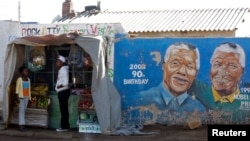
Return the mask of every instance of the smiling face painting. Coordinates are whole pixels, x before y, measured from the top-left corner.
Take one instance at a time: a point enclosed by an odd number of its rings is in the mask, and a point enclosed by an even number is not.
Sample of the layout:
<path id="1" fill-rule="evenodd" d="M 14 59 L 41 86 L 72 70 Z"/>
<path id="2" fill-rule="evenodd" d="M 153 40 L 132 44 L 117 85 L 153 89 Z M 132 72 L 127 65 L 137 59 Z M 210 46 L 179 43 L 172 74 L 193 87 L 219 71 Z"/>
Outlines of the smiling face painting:
<path id="1" fill-rule="evenodd" d="M 180 44 L 175 44 L 171 46 L 170 47 L 167 52 L 165 58 L 165 62 L 163 65 L 163 79 L 165 87 L 175 96 L 177 96 L 185 92 L 189 89 L 193 82 L 196 77 L 198 70 L 199 67 L 197 59 L 197 50 L 193 46 L 191 47 L 186 44 L 182 43 Z"/>
<path id="2" fill-rule="evenodd" d="M 215 50 L 213 55 L 211 59 L 211 65 L 210 78 L 214 89 L 222 96 L 226 96 L 231 94 L 237 90 L 238 88 L 238 83 L 240 80 L 244 70 L 245 63 L 244 58 L 245 60 L 245 55 L 243 50 L 237 45 L 226 43 L 222 44 Z"/>

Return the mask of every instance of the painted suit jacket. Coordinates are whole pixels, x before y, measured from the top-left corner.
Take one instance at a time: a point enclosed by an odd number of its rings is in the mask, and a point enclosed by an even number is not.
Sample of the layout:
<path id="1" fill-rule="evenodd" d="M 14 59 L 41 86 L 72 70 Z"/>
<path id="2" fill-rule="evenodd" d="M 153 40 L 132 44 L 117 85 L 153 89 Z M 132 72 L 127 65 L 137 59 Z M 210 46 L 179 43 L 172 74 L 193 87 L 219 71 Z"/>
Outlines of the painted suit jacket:
<path id="1" fill-rule="evenodd" d="M 137 123 L 149 124 L 153 123 L 174 124 L 184 124 L 189 118 L 194 117 L 201 116 L 198 114 L 205 112 L 206 110 L 205 106 L 196 99 L 187 93 L 184 93 L 177 97 L 173 97 L 168 90 L 164 86 L 162 82 L 157 86 L 149 89 L 145 91 L 141 91 L 132 95 L 126 96 L 123 100 L 123 110 L 126 111 L 125 114 L 126 118 L 129 117 L 128 122 Z"/>

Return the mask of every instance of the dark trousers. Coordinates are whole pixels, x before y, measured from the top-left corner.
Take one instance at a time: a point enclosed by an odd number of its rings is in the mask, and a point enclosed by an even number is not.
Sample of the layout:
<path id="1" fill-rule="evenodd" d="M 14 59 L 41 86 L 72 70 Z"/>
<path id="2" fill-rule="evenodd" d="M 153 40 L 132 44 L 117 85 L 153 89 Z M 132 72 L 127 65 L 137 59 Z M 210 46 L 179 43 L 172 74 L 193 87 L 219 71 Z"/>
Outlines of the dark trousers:
<path id="1" fill-rule="evenodd" d="M 69 121 L 69 114 L 68 105 L 68 101 L 70 94 L 70 89 L 66 89 L 68 90 L 65 90 L 58 92 L 58 97 L 60 109 L 61 117 L 61 128 L 65 129 L 69 129 L 70 128 Z"/>

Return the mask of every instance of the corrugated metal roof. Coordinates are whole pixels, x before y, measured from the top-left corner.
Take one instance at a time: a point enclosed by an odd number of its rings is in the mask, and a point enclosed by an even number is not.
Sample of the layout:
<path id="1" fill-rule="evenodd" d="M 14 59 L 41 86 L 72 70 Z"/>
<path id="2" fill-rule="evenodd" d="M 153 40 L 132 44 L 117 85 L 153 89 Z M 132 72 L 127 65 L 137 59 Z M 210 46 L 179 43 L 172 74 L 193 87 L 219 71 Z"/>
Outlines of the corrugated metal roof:
<path id="1" fill-rule="evenodd" d="M 91 14 L 87 11 L 83 12 L 76 17 L 75 18 L 58 21 L 57 23 L 121 23 L 126 32 L 132 32 L 130 33 L 141 32 L 163 32 L 186 31 L 231 31 L 237 29 L 237 25 L 243 20 L 245 15 L 249 13 L 249 8 L 220 8 L 216 9 L 188 9 L 172 10 L 168 10 L 148 11 L 150 10 L 142 11 L 103 11 L 96 14 Z"/>

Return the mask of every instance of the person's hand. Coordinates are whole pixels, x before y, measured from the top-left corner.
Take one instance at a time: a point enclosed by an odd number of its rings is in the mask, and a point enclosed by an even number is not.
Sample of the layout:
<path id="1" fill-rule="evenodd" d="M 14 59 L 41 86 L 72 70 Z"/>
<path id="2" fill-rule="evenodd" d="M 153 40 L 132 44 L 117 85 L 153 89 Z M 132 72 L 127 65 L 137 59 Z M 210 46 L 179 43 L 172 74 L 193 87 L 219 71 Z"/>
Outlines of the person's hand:
<path id="1" fill-rule="evenodd" d="M 64 86 L 62 85 L 58 85 L 57 88 L 62 88 Z"/>
<path id="2" fill-rule="evenodd" d="M 19 98 L 18 96 L 17 101 L 19 104 L 20 102 L 20 100 L 24 98 Z"/>
<path id="3" fill-rule="evenodd" d="M 14 98 L 18 103 L 19 101 L 19 97 L 17 93 L 14 97 Z"/>

